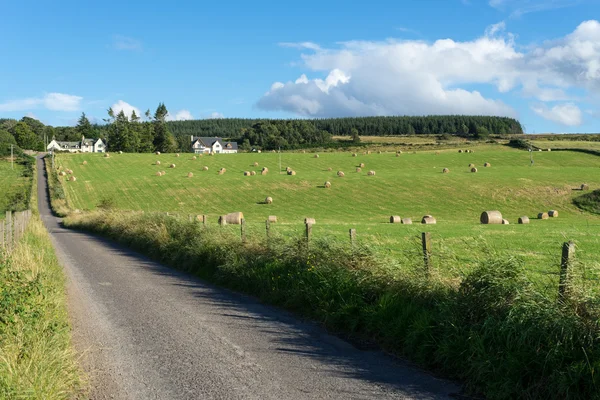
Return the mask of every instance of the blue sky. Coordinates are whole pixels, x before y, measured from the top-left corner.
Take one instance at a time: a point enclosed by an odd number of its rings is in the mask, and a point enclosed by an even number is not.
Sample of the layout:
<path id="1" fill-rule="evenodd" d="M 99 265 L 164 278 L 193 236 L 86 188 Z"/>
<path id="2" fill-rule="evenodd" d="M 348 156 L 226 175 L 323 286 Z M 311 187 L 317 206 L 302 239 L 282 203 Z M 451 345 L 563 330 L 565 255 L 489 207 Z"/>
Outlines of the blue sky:
<path id="1" fill-rule="evenodd" d="M 128 1 L 121 4 L 101 2 L 91 5 L 78 1 L 33 2 L 29 1 L 5 2 L 1 6 L 3 16 L 0 25 L 0 117 L 20 118 L 29 114 L 51 125 L 72 125 L 82 111 L 98 121 L 106 117 L 106 109 L 153 110 L 160 101 L 166 104 L 172 119 L 223 117 L 320 117 L 366 115 L 479 114 L 515 116 L 521 120 L 528 132 L 600 132 L 600 22 L 600 0 L 471 0 L 371 1 L 367 3 L 311 0 L 300 2 L 264 1 L 180 2 Z"/>

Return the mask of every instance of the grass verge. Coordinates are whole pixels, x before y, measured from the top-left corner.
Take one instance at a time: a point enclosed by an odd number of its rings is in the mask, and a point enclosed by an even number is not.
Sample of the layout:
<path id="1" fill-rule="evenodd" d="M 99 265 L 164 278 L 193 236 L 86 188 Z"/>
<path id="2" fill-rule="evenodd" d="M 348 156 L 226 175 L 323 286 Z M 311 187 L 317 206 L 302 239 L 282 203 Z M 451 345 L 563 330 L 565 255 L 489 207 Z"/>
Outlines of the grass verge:
<path id="1" fill-rule="evenodd" d="M 59 178 L 57 171 L 52 169 L 51 164 L 51 159 L 49 156 L 44 158 L 47 176 L 49 196 L 53 212 L 60 217 L 64 217 L 70 213 L 71 209 L 67 200 L 63 184 Z"/>
<path id="2" fill-rule="evenodd" d="M 538 292 L 526 276 L 521 260 L 490 253 L 458 281 L 446 281 L 434 271 L 427 276 L 410 259 L 392 260 L 382 258 L 365 246 L 352 246 L 328 240 L 314 240 L 308 248 L 304 241 L 275 238 L 268 243 L 253 241 L 241 245 L 236 227 L 206 228 L 199 224 L 166 216 L 137 213 L 120 213 L 112 211 L 72 215 L 65 220 L 67 226 L 103 234 L 146 254 L 159 261 L 235 290 L 255 295 L 265 302 L 282 306 L 321 323 L 331 330 L 359 340 L 373 341 L 394 353 L 405 356 L 419 364 L 465 382 L 469 393 L 482 393 L 492 399 L 525 398 L 597 398 L 600 380 L 595 372 L 600 366 L 600 311 L 596 299 L 586 295 L 575 268 L 569 283 L 569 300 L 560 303 Z"/>
<path id="3" fill-rule="evenodd" d="M 584 194 L 573 199 L 573 202 L 576 206 L 585 211 L 596 214 L 600 214 L 600 190 L 594 190 L 594 191 Z"/>

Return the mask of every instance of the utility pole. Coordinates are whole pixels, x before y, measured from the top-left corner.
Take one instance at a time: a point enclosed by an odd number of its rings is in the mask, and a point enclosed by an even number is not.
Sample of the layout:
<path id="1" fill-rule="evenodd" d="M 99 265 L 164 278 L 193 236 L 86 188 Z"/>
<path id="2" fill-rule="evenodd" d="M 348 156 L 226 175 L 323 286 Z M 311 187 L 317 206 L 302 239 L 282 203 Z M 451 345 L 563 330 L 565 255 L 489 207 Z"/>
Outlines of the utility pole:
<path id="1" fill-rule="evenodd" d="M 530 166 L 533 166 L 534 165 L 533 154 L 532 156 L 533 152 L 531 148 L 529 148 L 530 158 Z"/>
<path id="2" fill-rule="evenodd" d="M 11 143 L 11 170 L 14 170 L 13 153 L 13 146 Z"/>

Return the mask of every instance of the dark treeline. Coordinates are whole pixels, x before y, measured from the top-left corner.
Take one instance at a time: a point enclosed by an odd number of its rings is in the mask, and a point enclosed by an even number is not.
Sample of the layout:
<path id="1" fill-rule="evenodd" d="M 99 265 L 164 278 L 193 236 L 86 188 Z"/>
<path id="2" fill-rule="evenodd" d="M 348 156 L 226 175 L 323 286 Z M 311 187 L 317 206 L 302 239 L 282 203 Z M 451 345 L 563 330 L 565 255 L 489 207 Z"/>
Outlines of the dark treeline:
<path id="1" fill-rule="evenodd" d="M 168 110 L 161 103 L 152 116 L 148 110 L 145 114 L 146 120 L 142 121 L 135 113 L 129 117 L 122 112 L 115 115 L 109 108 L 105 126 L 91 124 L 83 113 L 76 127 L 51 127 L 27 116 L 19 121 L 8 119 L 0 120 L 0 141 L 13 140 L 22 148 L 43 150 L 44 144 L 54 138 L 59 141 L 79 141 L 82 137 L 103 139 L 110 151 L 141 152 L 159 151 L 164 152 L 178 151 L 183 152 L 190 151 L 190 136 L 215 136 L 238 142 L 241 150 L 262 149 L 293 149 L 307 147 L 326 146 L 332 144 L 332 136 L 347 136 L 355 142 L 361 141 L 359 136 L 374 136 L 439 134 L 458 135 L 471 138 L 484 139 L 490 135 L 523 134 L 522 125 L 515 119 L 502 117 L 451 115 L 447 116 L 397 117 L 371 117 L 316 119 L 212 119 L 181 121 L 167 121 Z"/>

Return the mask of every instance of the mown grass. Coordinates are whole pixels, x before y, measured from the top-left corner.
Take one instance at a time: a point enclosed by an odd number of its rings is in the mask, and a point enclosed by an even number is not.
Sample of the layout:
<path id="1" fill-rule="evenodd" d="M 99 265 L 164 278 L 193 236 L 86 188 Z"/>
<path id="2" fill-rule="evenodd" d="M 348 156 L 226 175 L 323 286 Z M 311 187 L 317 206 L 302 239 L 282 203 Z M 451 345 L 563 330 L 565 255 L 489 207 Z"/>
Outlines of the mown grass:
<path id="1" fill-rule="evenodd" d="M 37 212 L 35 210 L 24 235 L 11 254 L 0 254 L 0 339 L 0 399 L 70 399 L 80 393 L 81 381 L 70 341 L 70 332 L 66 304 L 65 281 L 62 268 L 59 264 L 49 237 Z M 33 191 L 32 203 L 37 204 L 36 192 Z"/>
<path id="2" fill-rule="evenodd" d="M 469 145 L 475 153 L 459 153 L 455 150 L 408 152 L 396 157 L 394 152 L 351 157 L 351 153 L 325 152 L 315 159 L 312 153 L 285 153 L 281 155 L 283 169 L 289 166 L 298 172 L 296 176 L 278 174 L 279 154 L 270 153 L 206 156 L 193 160 L 191 155 L 112 154 L 108 159 L 96 154 L 62 155 L 56 157 L 57 167 L 71 168 L 78 181 L 69 182 L 62 178 L 68 202 L 75 208 L 93 210 L 103 200 L 122 210 L 161 211 L 181 214 L 208 214 L 210 224 L 215 224 L 219 215 L 235 211 L 244 211 L 249 236 L 265 238 L 264 222 L 269 215 L 276 215 L 279 221 L 271 229 L 284 236 L 301 237 L 304 217 L 315 217 L 317 222 L 313 229 L 314 237 L 347 240 L 349 228 L 357 228 L 359 242 L 371 246 L 384 254 L 399 257 L 410 253 L 414 242 L 424 229 L 433 235 L 434 262 L 442 263 L 445 258 L 456 261 L 442 272 L 449 278 L 458 278 L 462 270 L 472 268 L 480 254 L 482 242 L 500 254 L 523 257 L 527 271 L 540 287 L 553 292 L 557 283 L 561 245 L 566 240 L 576 240 L 578 258 L 587 265 L 597 264 L 600 250 L 600 217 L 583 212 L 572 204 L 573 198 L 581 192 L 571 190 L 586 182 L 593 188 L 600 187 L 600 157 L 572 152 L 543 152 L 534 154 L 534 167 L 530 166 L 530 153 L 497 145 Z M 499 209 L 512 225 L 483 226 L 478 223 L 481 211 Z M 388 223 L 390 214 L 413 218 L 415 225 L 393 225 Z M 535 219 L 538 212 L 559 209 L 560 218 L 543 221 Z M 432 214 L 439 220 L 437 225 L 424 227 L 418 223 L 424 214 Z M 264 165 L 270 169 L 269 175 L 244 177 L 244 170 L 260 170 Z M 533 219 L 530 225 L 517 225 L 516 220 L 524 214 Z M 476 164 L 480 171 L 475 174 L 469 172 L 468 163 Z M 273 205 L 260 204 L 268 195 L 274 198 Z M 359 162 L 367 164 L 360 173 L 354 171 Z M 332 183 L 330 190 L 321 187 L 326 180 Z M 378 174 L 372 178 L 366 175 L 371 168 Z M 345 178 L 335 176 L 338 169 L 345 172 Z M 228 169 L 224 175 L 216 174 L 220 167 Z M 491 162 L 492 168 L 482 168 L 483 162 Z M 598 277 L 590 273 L 589 279 L 598 283 Z M 445 166 L 451 169 L 449 174 L 440 173 Z M 154 176 L 160 170 L 167 171 L 165 176 Z M 167 167 L 172 163 L 176 164 L 175 170 Z M 187 178 L 187 172 L 193 172 L 193 178 Z"/>
<path id="3" fill-rule="evenodd" d="M 424 366 L 465 381 L 469 394 L 483 394 L 491 399 L 586 399 L 599 397 L 600 336 L 598 299 L 588 293 L 580 264 L 572 268 L 567 301 L 558 303 L 554 297 L 538 291 L 526 273 L 522 259 L 499 254 L 482 245 L 472 268 L 463 270 L 460 279 L 447 280 L 442 270 L 457 261 L 448 259 L 426 275 L 418 259 L 418 243 L 411 245 L 412 253 L 402 257 L 389 257 L 365 244 L 352 245 L 332 239 L 318 239 L 307 245 L 304 240 L 275 236 L 270 242 L 254 237 L 241 245 L 237 227 L 204 227 L 198 223 L 159 214 L 100 212 L 73 214 L 65 220 L 66 226 L 101 233 L 147 254 L 157 260 L 233 289 L 259 296 L 263 301 L 283 306 L 322 323 L 332 331 L 344 334 L 355 340 L 374 342 L 395 353 L 403 355 Z"/>
<path id="4" fill-rule="evenodd" d="M 66 216 L 71 210 L 68 202 L 63 184 L 63 180 L 59 179 L 58 170 L 51 168 L 51 160 L 48 156 L 44 158 L 44 163 L 46 171 L 49 195 L 52 209 L 56 216 L 62 217 Z"/>

